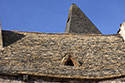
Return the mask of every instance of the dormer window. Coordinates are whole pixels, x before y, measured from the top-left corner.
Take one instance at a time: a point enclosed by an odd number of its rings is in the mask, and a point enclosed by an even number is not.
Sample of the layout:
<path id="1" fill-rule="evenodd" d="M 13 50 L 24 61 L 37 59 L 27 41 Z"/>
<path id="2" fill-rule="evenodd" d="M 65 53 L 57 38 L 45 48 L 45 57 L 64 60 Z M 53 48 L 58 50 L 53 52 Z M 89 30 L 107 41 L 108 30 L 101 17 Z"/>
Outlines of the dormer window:
<path id="1" fill-rule="evenodd" d="M 65 66 L 80 66 L 79 62 L 74 58 L 70 55 L 69 54 L 65 56 L 62 60 L 62 64 Z"/>
<path id="2" fill-rule="evenodd" d="M 70 56 L 64 63 L 65 66 L 74 66 L 74 64 Z"/>

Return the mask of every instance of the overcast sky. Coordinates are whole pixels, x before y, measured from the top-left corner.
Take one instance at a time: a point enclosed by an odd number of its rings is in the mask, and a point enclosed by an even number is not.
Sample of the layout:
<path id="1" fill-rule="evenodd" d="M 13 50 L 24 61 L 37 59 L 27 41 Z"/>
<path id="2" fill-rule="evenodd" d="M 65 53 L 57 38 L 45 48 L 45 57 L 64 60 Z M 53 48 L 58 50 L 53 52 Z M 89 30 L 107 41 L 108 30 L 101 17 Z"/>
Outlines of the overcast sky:
<path id="1" fill-rule="evenodd" d="M 2 29 L 5 30 L 27 31 L 32 32 L 37 32 L 56 33 L 63 33 L 65 29 L 66 25 L 67 18 L 68 14 L 68 11 L 72 3 L 75 3 L 90 19 L 97 27 L 103 34 L 115 34 L 119 28 L 120 22 L 121 24 L 124 20 L 125 22 L 125 0 L 0 0 L 0 16 L 2 23 Z"/>

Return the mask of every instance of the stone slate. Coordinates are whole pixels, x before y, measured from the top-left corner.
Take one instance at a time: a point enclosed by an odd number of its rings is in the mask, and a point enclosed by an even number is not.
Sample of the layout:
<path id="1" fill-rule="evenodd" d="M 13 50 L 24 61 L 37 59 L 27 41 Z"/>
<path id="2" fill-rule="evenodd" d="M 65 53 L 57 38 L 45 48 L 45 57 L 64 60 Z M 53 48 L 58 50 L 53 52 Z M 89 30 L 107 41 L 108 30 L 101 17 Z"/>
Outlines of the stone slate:
<path id="1" fill-rule="evenodd" d="M 57 77 L 62 78 L 83 79 L 106 79 L 118 77 L 123 76 L 125 76 L 125 44 L 119 36 L 120 35 L 111 35 L 91 34 L 92 35 L 84 34 L 73 34 L 67 33 L 69 34 L 63 33 L 58 34 L 54 33 L 53 34 L 45 33 L 37 33 L 25 32 L 7 31 L 3 31 L 3 38 L 5 42 L 2 43 L 10 43 L 8 44 L 3 44 L 5 45 L 4 50 L 0 51 L 0 74 L 5 74 L 9 75 L 9 74 L 13 75 L 18 74 L 30 75 L 34 76 L 34 75 L 38 76 Z M 63 58 L 69 54 L 75 61 L 76 62 L 80 64 L 79 66 L 75 66 L 63 65 L 62 62 Z M 8 41 L 12 41 L 13 42 L 8 42 Z M 20 36 L 22 37 L 17 37 Z"/>
<path id="2" fill-rule="evenodd" d="M 82 9 L 78 8 L 76 4 L 72 4 L 72 5 L 69 10 L 69 15 L 68 16 L 67 23 L 65 31 L 65 33 L 84 33 L 87 34 L 85 33 L 90 34 L 101 34 L 101 33 L 96 27 L 89 19 L 81 10 Z"/>

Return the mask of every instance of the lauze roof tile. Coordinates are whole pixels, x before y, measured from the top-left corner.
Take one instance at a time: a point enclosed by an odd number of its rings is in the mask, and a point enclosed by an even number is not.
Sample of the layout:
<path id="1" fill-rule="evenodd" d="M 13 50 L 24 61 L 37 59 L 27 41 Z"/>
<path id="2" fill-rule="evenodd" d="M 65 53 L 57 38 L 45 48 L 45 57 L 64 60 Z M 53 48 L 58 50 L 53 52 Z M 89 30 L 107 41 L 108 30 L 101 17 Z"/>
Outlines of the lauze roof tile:
<path id="1" fill-rule="evenodd" d="M 120 39 L 118 35 L 96 35 L 92 34 L 88 35 L 78 34 L 59 34 L 35 33 L 26 32 L 8 31 L 3 31 L 3 37 L 5 45 L 4 50 L 1 51 L 0 62 L 1 70 L 0 68 L 1 73 L 14 74 L 26 74 L 42 76 L 48 76 L 64 78 L 71 78 L 92 79 L 99 79 L 116 77 L 120 76 L 125 75 L 125 71 L 124 67 L 125 61 L 125 57 L 124 53 L 125 53 L 124 47 L 124 43 L 121 38 Z M 73 58 L 80 64 L 82 64 L 80 66 L 76 66 L 64 65 L 62 63 L 63 58 L 66 57 L 67 52 Z M 6 43 L 6 41 L 13 41 L 13 43 L 9 42 Z M 17 36 L 21 35 L 23 37 L 22 38 Z M 18 39 L 13 39 L 16 37 Z M 5 35 L 10 34 L 7 36 Z"/>
<path id="2" fill-rule="evenodd" d="M 125 76 L 125 44 L 122 39 L 119 35 L 102 35 L 101 33 L 82 12 L 75 4 L 73 4 L 70 9 L 65 33 L 43 33 L 31 32 L 9 31 L 1 31 L 1 25 L 0 28 L 0 74 L 13 75 L 24 75 L 24 80 L 28 79 L 27 75 L 38 76 L 54 77 L 63 78 L 87 79 L 105 79 L 114 78 L 118 77 Z"/>

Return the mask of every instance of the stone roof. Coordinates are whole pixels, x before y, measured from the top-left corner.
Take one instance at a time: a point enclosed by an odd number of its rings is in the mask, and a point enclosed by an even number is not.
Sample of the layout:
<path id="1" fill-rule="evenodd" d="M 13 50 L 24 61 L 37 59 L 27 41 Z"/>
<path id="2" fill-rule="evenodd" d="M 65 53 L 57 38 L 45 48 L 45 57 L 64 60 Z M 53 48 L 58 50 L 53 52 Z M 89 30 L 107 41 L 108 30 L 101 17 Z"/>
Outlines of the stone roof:
<path id="1" fill-rule="evenodd" d="M 112 78 L 116 78 L 120 77 L 125 76 L 125 44 L 119 34 L 113 35 L 103 35 L 80 9 L 74 4 L 73 3 L 69 11 L 69 15 L 67 21 L 66 29 L 65 33 L 44 33 L 32 32 L 10 31 L 1 31 L 1 22 L 0 25 L 0 74 L 5 75 L 12 75 L 17 76 L 24 75 L 25 79 L 25 75 L 48 77 L 59 78 L 63 79 L 64 78 L 76 79 L 103 80 Z"/>
<path id="2" fill-rule="evenodd" d="M 67 19 L 66 30 L 65 28 L 65 33 L 82 33 L 97 34 L 101 34 L 101 33 L 98 29 L 91 21 L 81 10 L 76 4 L 72 4 L 69 10 L 69 14 Z"/>
<path id="3" fill-rule="evenodd" d="M 22 74 L 40 76 L 56 77 L 61 78 L 67 78 L 88 79 L 101 79 L 118 77 L 123 76 L 125 75 L 125 44 L 119 36 L 120 35 L 116 35 L 86 34 L 79 34 L 61 33 L 55 34 L 57 33 L 38 33 L 28 32 L 8 31 L 4 31 L 2 32 L 3 38 L 3 42 L 4 48 L 0 53 L 0 74 L 15 75 Z"/>

